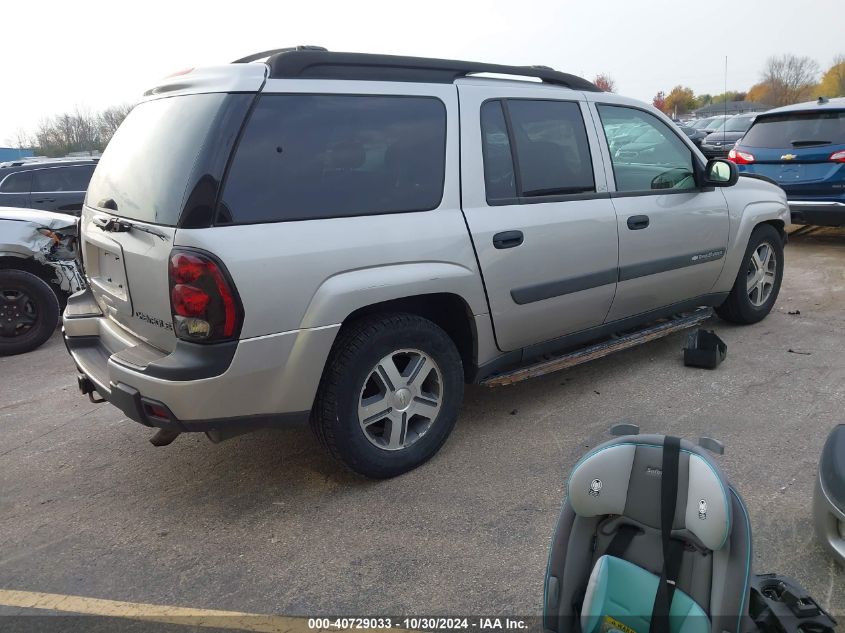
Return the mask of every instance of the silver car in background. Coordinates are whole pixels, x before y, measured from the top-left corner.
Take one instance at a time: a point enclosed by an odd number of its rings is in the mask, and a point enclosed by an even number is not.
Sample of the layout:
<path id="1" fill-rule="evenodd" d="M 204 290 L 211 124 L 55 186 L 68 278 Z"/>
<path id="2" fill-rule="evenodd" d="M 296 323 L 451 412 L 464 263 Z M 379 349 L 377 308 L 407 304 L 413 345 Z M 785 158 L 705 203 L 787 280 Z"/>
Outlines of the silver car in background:
<path id="1" fill-rule="evenodd" d="M 814 494 L 814 514 L 815 528 L 818 539 L 840 565 L 845 567 L 845 423 L 835 427 L 828 436 L 821 456 Z"/>
<path id="2" fill-rule="evenodd" d="M 724 319 L 751 324 L 768 315 L 780 289 L 788 210 L 783 192 L 765 180 L 738 177 L 733 163 L 706 160 L 666 116 L 644 103 L 607 93 L 581 78 L 544 67 L 502 66 L 458 61 L 331 52 L 311 47 L 265 52 L 226 66 L 191 71 L 152 87 L 119 129 L 94 171 L 81 217 L 82 253 L 90 289 L 71 298 L 64 316 L 66 343 L 78 368 L 81 392 L 113 403 L 131 419 L 166 431 L 162 444 L 184 431 L 206 431 L 214 440 L 248 429 L 309 420 L 322 444 L 350 468 L 369 477 L 392 477 L 425 462 L 443 445 L 457 419 L 464 385 L 698 306 L 713 306 Z M 645 132 L 650 144 L 635 153 L 614 151 Z"/>

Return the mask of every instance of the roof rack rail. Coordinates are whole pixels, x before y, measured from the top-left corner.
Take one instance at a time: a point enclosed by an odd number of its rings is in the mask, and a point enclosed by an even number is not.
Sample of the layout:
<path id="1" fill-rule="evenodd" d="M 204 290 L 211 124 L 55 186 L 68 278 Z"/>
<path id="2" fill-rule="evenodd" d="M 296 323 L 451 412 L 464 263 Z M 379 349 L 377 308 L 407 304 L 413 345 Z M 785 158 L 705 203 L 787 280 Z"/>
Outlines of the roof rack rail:
<path id="1" fill-rule="evenodd" d="M 554 70 L 546 66 L 515 66 L 429 58 L 357 53 L 331 52 L 324 48 L 313 46 L 298 46 L 259 53 L 240 59 L 235 63 L 243 63 L 265 58 L 270 70 L 269 78 L 339 79 L 385 81 L 439 83 L 452 83 L 458 78 L 481 73 L 498 74 L 537 78 L 548 84 L 558 85 L 577 90 L 596 92 L 601 91 L 594 84 L 578 76 Z"/>
<path id="2" fill-rule="evenodd" d="M 304 45 L 299 45 L 294 47 L 289 47 L 269 50 L 253 54 L 236 60 L 230 63 L 247 63 L 270 57 L 277 54 L 295 51 L 314 51 L 327 52 L 326 48 L 318 46 Z"/>

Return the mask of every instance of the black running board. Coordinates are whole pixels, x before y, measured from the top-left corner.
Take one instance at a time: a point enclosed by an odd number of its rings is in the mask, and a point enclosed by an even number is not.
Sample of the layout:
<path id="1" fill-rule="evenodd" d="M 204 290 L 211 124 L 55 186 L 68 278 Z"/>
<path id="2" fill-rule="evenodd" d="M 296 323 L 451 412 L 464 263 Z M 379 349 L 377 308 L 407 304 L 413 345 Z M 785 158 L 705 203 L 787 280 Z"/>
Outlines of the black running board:
<path id="1" fill-rule="evenodd" d="M 705 307 L 692 312 L 656 322 L 636 331 L 613 337 L 556 357 L 544 359 L 533 364 L 495 375 L 482 380 L 480 384 L 490 387 L 509 385 L 532 378 L 541 376 L 610 355 L 610 354 L 661 338 L 696 326 L 713 316 L 713 308 Z"/>

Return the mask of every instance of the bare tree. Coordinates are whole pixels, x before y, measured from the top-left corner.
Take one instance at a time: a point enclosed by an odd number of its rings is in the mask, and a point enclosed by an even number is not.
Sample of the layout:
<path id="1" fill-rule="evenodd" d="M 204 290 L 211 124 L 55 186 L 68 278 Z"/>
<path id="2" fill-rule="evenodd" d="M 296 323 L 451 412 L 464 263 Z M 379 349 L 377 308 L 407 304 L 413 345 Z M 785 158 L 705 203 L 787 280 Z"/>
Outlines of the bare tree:
<path id="1" fill-rule="evenodd" d="M 762 74 L 762 79 L 767 88 L 768 97 L 772 105 L 778 106 L 791 104 L 809 99 L 816 84 L 816 79 L 819 73 L 819 67 L 816 61 L 808 57 L 800 57 L 789 53 L 779 57 L 770 57 L 767 61 Z"/>
<path id="2" fill-rule="evenodd" d="M 104 149 L 120 125 L 129 113 L 133 106 L 130 104 L 122 104 L 107 108 L 99 114 L 98 121 L 100 140 L 102 145 L 101 149 Z"/>
<path id="3" fill-rule="evenodd" d="M 98 113 L 92 113 L 88 108 L 78 107 L 71 113 L 66 113 L 42 120 L 32 137 L 20 132 L 21 138 L 26 140 L 26 147 L 36 147 L 40 153 L 49 156 L 63 156 L 73 152 L 90 152 L 103 150 L 111 139 L 114 133 L 131 109 L 131 105 L 120 105 L 110 107 Z"/>
<path id="4" fill-rule="evenodd" d="M 32 148 L 36 143 L 29 132 L 23 128 L 18 128 L 12 136 L 6 138 L 4 142 L 7 146 L 18 149 L 27 149 Z"/>
<path id="5" fill-rule="evenodd" d="M 90 151 L 100 149 L 100 138 L 96 116 L 86 109 L 78 107 L 71 113 L 64 113 L 48 119 L 43 119 L 35 133 L 36 145 L 42 153 L 48 156 L 62 156 L 71 152 Z"/>

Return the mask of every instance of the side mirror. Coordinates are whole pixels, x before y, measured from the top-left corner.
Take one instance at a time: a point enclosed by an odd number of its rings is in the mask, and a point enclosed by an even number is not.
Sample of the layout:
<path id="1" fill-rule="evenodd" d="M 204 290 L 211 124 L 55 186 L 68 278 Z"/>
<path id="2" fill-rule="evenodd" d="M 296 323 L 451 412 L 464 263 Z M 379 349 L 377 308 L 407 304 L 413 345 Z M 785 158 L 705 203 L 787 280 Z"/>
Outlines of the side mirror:
<path id="1" fill-rule="evenodd" d="M 707 164 L 704 171 L 704 186 L 727 187 L 737 184 L 739 174 L 736 166 L 733 162 L 722 159 L 710 159 Z"/>

